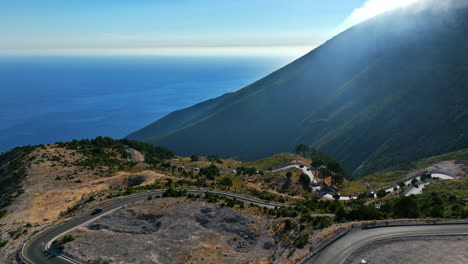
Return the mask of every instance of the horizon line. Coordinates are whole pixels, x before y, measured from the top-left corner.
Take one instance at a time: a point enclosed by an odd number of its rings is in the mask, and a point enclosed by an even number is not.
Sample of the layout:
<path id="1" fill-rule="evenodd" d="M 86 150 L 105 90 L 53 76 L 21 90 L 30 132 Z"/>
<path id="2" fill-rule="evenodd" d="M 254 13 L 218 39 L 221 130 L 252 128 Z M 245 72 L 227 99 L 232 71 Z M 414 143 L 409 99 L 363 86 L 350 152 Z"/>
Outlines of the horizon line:
<path id="1" fill-rule="evenodd" d="M 168 47 L 146 48 L 78 48 L 72 49 L 68 48 L 64 49 L 10 49 L 0 50 L 0 56 L 144 56 L 148 55 L 167 56 L 251 56 L 303 56 L 317 47 L 313 45 L 293 45 L 289 46 L 285 45 L 283 46 L 213 46 L 191 47 Z"/>

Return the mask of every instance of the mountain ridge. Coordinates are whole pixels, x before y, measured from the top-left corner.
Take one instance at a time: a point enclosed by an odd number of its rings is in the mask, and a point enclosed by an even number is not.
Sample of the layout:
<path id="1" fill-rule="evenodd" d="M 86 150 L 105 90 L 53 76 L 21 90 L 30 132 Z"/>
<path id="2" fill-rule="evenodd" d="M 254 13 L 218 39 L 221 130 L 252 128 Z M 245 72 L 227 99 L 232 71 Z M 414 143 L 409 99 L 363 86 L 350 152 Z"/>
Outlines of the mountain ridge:
<path id="1" fill-rule="evenodd" d="M 371 19 L 347 30 L 297 60 L 244 88 L 221 99 L 214 99 L 217 104 L 191 119 L 182 126 L 172 127 L 169 132 L 159 134 L 147 128 L 130 135 L 129 138 L 169 147 L 180 154 L 214 154 L 252 159 L 264 157 L 274 153 L 292 150 L 295 145 L 305 143 L 329 155 L 360 176 L 381 169 L 425 157 L 468 147 L 468 138 L 464 131 L 468 131 L 468 69 L 465 65 L 468 60 L 468 39 L 464 33 L 468 32 L 468 13 L 466 8 L 437 11 L 431 9 L 422 11 L 396 10 Z M 187 108 L 178 112 L 189 117 L 194 109 Z M 138 133 L 152 134 L 150 137 L 139 137 Z M 163 124 L 165 117 L 151 125 Z"/>

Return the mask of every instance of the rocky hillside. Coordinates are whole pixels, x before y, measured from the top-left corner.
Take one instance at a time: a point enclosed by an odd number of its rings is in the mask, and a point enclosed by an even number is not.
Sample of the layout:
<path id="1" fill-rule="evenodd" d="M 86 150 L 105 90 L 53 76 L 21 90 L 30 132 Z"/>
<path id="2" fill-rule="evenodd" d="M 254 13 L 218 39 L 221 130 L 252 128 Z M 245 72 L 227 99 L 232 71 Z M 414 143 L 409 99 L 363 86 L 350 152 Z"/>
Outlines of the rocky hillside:
<path id="1" fill-rule="evenodd" d="M 468 147 L 468 34 L 468 9 L 460 7 L 454 8 L 431 8 L 423 9 L 409 7 L 380 15 L 345 31 L 291 64 L 236 92 L 175 112 L 127 137 L 169 147 L 182 155 L 199 154 L 213 154 L 250 159 L 265 157 L 280 152 L 290 151 L 299 143 L 306 143 L 336 159 L 357 176 L 363 176 L 375 171 L 411 161 Z"/>

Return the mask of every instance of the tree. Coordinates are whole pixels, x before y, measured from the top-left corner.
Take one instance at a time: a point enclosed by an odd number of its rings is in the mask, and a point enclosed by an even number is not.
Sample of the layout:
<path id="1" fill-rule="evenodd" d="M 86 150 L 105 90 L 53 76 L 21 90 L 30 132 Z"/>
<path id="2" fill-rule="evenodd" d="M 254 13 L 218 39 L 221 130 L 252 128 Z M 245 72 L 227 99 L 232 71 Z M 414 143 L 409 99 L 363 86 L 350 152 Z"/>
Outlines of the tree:
<path id="1" fill-rule="evenodd" d="M 343 175 L 341 173 L 337 173 L 333 175 L 332 176 L 332 181 L 334 185 L 341 185 L 343 183 L 344 179 Z"/>
<path id="2" fill-rule="evenodd" d="M 305 190 L 310 191 L 310 179 L 308 175 L 303 173 L 300 175 L 299 182 L 303 187 Z"/>
<path id="3" fill-rule="evenodd" d="M 321 158 L 317 157 L 312 157 L 311 167 L 315 168 L 315 174 L 319 173 L 318 172 L 319 167 L 323 166 L 325 164 L 323 160 Z"/>
<path id="4" fill-rule="evenodd" d="M 307 152 L 311 149 L 306 145 L 304 144 L 300 144 L 295 147 L 295 152 L 298 153 L 302 153 L 302 156 L 305 157 Z"/>
<path id="5" fill-rule="evenodd" d="M 318 169 L 321 166 L 325 164 L 323 160 L 318 157 L 313 157 L 312 160 L 311 166 Z"/>
<path id="6" fill-rule="evenodd" d="M 344 171 L 343 167 L 336 161 L 334 160 L 332 160 L 327 163 L 327 168 L 331 171 L 335 173 L 339 173 Z"/>
<path id="7" fill-rule="evenodd" d="M 325 178 L 329 177 L 331 174 L 330 170 L 326 168 L 323 167 L 319 169 L 319 172 L 323 181 L 323 184 L 325 179 Z"/>
<path id="8" fill-rule="evenodd" d="M 343 206 L 340 203 L 340 206 L 338 206 L 335 212 L 335 217 L 336 221 L 340 222 L 341 220 L 346 219 L 346 212 Z"/>
<path id="9" fill-rule="evenodd" d="M 192 154 L 190 158 L 192 163 L 193 162 L 199 161 L 199 157 L 197 155 L 193 154 Z"/>
<path id="10" fill-rule="evenodd" d="M 396 200 L 395 201 L 393 205 L 393 212 L 396 217 L 403 218 L 417 218 L 419 214 L 419 208 L 418 203 L 414 197 L 410 196 L 403 196 Z"/>

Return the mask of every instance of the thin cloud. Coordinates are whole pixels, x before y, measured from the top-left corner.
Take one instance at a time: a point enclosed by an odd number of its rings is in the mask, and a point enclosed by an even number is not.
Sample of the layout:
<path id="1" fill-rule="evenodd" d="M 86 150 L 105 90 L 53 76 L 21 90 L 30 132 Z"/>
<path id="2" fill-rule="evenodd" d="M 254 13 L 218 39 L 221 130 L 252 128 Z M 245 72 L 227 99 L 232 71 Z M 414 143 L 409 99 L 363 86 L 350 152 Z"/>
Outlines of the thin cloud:
<path id="1" fill-rule="evenodd" d="M 338 33 L 343 31 L 349 28 L 366 20 L 388 11 L 398 8 L 407 6 L 415 3 L 420 0 L 367 0 L 361 7 L 354 9 L 350 15 L 337 29 Z"/>

